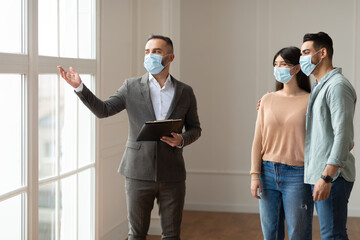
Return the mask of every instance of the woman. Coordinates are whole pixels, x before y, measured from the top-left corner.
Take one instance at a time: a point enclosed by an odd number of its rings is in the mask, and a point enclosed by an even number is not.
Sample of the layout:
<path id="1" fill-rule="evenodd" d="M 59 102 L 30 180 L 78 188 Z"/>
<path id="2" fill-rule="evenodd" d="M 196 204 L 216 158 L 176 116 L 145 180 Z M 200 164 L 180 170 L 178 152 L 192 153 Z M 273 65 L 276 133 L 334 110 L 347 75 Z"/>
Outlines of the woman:
<path id="1" fill-rule="evenodd" d="M 273 58 L 274 74 L 277 81 L 276 90 L 263 96 L 258 113 L 252 149 L 251 176 L 251 192 L 254 198 L 260 199 L 260 216 L 264 239 L 284 239 L 284 220 L 286 220 L 289 239 L 293 240 L 297 239 L 302 240 L 312 239 L 312 225 L 313 203 L 310 185 L 304 184 L 304 156 L 305 134 L 305 116 L 310 93 L 310 80 L 300 69 L 299 61 L 300 55 L 300 49 L 296 47 L 282 48 Z"/>

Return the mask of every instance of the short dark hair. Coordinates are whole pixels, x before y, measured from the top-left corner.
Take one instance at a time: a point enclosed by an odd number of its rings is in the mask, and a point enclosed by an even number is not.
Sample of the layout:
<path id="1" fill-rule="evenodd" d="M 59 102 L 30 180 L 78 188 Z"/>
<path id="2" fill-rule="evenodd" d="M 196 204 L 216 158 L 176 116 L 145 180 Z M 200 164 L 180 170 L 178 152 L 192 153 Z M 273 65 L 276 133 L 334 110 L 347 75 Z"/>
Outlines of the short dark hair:
<path id="1" fill-rule="evenodd" d="M 161 35 L 150 35 L 146 41 L 147 43 L 150 40 L 155 39 L 159 39 L 164 40 L 169 47 L 171 51 L 172 54 L 173 52 L 173 44 L 172 40 L 168 37 Z"/>
<path id="2" fill-rule="evenodd" d="M 331 38 L 327 33 L 323 32 L 319 32 L 317 33 L 309 33 L 305 34 L 303 38 L 303 42 L 309 41 L 313 41 L 313 45 L 316 50 L 318 50 L 321 48 L 326 48 L 328 53 L 329 58 L 332 59 L 334 50 L 333 49 L 333 42 Z"/>
<path id="3" fill-rule="evenodd" d="M 299 64 L 300 54 L 301 56 L 300 49 L 296 47 L 285 47 L 287 48 L 283 48 L 277 52 L 274 56 L 273 61 L 273 65 L 274 65 L 276 58 L 280 55 L 284 60 L 287 64 L 290 64 L 295 66 Z M 308 76 L 307 76 L 300 70 L 296 75 L 296 79 L 299 87 L 305 91 L 310 93 L 311 89 L 310 81 Z M 276 91 L 284 88 L 284 84 L 277 81 L 276 82 Z"/>

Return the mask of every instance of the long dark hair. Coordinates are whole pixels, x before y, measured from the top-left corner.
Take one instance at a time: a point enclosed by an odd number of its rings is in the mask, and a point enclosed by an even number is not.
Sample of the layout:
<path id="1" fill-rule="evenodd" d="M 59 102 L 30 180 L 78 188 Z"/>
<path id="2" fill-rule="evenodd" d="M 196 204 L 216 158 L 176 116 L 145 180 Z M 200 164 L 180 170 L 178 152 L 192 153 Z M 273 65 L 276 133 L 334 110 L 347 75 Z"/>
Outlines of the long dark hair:
<path id="1" fill-rule="evenodd" d="M 285 47 L 287 48 L 283 48 L 276 53 L 273 59 L 273 64 L 275 63 L 275 59 L 280 55 L 284 60 L 287 64 L 289 64 L 294 65 L 294 66 L 299 64 L 300 55 L 300 49 L 296 47 Z M 307 76 L 300 70 L 296 75 L 296 79 L 299 87 L 305 91 L 310 93 L 311 89 L 310 80 L 308 76 Z M 276 82 L 276 91 L 283 89 L 284 85 L 284 84 L 277 81 Z"/>

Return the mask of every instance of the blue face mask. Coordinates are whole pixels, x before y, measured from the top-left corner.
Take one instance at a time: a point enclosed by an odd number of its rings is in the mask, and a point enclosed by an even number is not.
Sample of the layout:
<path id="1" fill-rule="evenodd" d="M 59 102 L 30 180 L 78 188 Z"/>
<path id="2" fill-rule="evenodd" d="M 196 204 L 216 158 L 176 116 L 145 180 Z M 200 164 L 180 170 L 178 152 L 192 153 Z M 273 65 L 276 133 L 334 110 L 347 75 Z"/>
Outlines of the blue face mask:
<path id="1" fill-rule="evenodd" d="M 144 62 L 144 66 L 149 73 L 153 74 L 157 74 L 161 72 L 161 71 L 166 67 L 162 65 L 162 60 L 163 56 L 156 54 L 149 53 L 149 54 L 145 56 Z"/>
<path id="2" fill-rule="evenodd" d="M 300 61 L 299 59 L 301 69 L 303 73 L 307 76 L 308 76 L 313 72 L 316 67 L 322 60 L 322 59 L 316 64 L 311 63 L 312 56 L 316 55 L 321 49 L 320 50 L 316 52 L 316 53 L 312 55 L 300 56 Z"/>
<path id="3" fill-rule="evenodd" d="M 295 75 L 291 75 L 290 72 L 290 70 L 293 68 L 284 68 L 274 67 L 274 75 L 276 80 L 280 82 L 285 84 L 289 82 L 292 78 Z"/>

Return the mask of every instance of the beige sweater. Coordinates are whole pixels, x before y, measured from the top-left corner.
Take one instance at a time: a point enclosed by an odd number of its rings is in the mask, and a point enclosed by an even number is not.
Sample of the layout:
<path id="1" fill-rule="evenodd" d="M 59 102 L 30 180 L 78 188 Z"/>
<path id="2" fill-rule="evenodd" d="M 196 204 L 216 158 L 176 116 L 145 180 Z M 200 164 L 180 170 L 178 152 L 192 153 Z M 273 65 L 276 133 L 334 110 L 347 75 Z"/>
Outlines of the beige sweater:
<path id="1" fill-rule="evenodd" d="M 262 160 L 270 161 L 295 166 L 304 166 L 305 128 L 305 118 L 309 97 L 308 93 L 296 96 L 284 96 L 277 92 L 273 92 L 263 96 L 260 107 L 258 112 L 252 149 L 251 174 L 260 174 L 261 170 Z"/>

